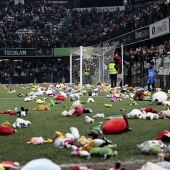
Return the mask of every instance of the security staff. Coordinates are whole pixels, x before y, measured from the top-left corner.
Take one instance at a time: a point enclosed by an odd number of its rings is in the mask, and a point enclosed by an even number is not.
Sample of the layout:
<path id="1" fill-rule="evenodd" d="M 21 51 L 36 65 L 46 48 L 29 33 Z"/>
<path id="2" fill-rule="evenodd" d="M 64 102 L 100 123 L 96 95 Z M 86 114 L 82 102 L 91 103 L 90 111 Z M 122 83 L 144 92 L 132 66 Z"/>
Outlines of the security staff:
<path id="1" fill-rule="evenodd" d="M 85 68 L 84 73 L 85 77 L 85 81 L 86 85 L 88 82 L 90 85 L 91 81 L 90 72 L 90 68 L 86 67 L 88 68 Z"/>
<path id="2" fill-rule="evenodd" d="M 109 72 L 111 83 L 111 88 L 118 86 L 117 85 L 117 72 L 118 74 L 117 69 L 118 69 L 116 63 L 115 65 L 115 61 L 113 59 L 108 66 Z"/>

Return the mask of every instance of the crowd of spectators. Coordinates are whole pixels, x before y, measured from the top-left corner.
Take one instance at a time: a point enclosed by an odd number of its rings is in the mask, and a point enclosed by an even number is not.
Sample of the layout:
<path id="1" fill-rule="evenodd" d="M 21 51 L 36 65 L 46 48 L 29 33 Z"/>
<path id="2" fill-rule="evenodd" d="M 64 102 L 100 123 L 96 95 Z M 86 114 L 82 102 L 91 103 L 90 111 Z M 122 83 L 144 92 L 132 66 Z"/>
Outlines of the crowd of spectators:
<path id="1" fill-rule="evenodd" d="M 149 2 L 139 7 L 140 6 L 127 5 L 124 12 L 118 8 L 112 12 L 100 10 L 94 7 L 89 11 L 87 10 L 81 11 L 73 9 L 67 4 L 54 4 L 48 3 L 44 4 L 45 1 L 40 0 L 38 1 L 31 1 L 27 4 L 20 3 L 16 4 L 10 0 L 0 0 L 0 48 L 45 48 L 68 47 L 73 47 L 82 45 L 84 46 L 93 45 L 118 36 L 130 31 L 147 25 L 167 17 L 170 13 L 170 3 L 163 0 L 155 2 Z M 26 76 L 61 77 L 69 76 L 69 58 L 59 60 L 51 58 L 52 59 L 33 59 L 24 59 L 17 61 L 12 60 L 6 61 L 0 61 L 0 77 Z M 169 45 L 166 41 L 163 45 L 157 46 L 151 45 L 151 47 L 143 47 L 136 49 L 132 49 L 124 54 L 125 64 L 127 67 L 127 74 L 130 75 L 132 66 L 135 62 L 142 61 L 150 62 L 155 57 L 161 56 L 169 50 Z"/>
<path id="2" fill-rule="evenodd" d="M 30 3 L 24 5 L 21 3 L 16 4 L 11 0 L 0 0 L 0 48 L 30 48 L 39 47 L 43 48 L 70 47 L 83 45 L 86 46 L 93 45 L 118 36 L 133 30 L 150 24 L 167 17 L 170 13 L 170 3 L 166 2 L 165 0 L 161 0 L 156 2 L 149 2 L 144 5 L 140 6 L 127 5 L 124 12 L 118 8 L 112 12 L 100 10 L 94 7 L 89 11 L 87 10 L 81 11 L 73 9 L 67 4 L 45 3 L 46 2 L 41 0 L 37 1 L 30 1 Z"/>

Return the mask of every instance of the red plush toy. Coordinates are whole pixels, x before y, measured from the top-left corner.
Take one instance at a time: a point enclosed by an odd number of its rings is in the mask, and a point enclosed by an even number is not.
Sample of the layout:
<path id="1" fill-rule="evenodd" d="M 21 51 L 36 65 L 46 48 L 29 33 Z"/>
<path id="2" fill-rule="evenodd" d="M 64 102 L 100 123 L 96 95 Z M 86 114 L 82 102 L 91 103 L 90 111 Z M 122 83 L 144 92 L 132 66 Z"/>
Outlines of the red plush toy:
<path id="1" fill-rule="evenodd" d="M 15 129 L 14 131 L 11 127 L 7 126 L 0 126 L 0 135 L 9 135 L 15 132 L 17 131 Z"/>
<path id="2" fill-rule="evenodd" d="M 124 115 L 123 114 L 123 118 L 119 117 L 113 118 L 109 120 L 104 124 L 102 128 L 103 134 L 116 134 L 128 131 L 129 129 L 129 124 L 126 116 Z"/>
<path id="3" fill-rule="evenodd" d="M 154 113 L 158 113 L 158 110 L 153 108 L 147 107 L 146 108 L 142 108 L 139 110 L 145 113 L 151 112 Z"/>
<path id="4" fill-rule="evenodd" d="M 65 101 L 66 99 L 67 98 L 63 95 L 59 95 L 55 98 L 54 99 L 54 100 L 61 101 Z"/>

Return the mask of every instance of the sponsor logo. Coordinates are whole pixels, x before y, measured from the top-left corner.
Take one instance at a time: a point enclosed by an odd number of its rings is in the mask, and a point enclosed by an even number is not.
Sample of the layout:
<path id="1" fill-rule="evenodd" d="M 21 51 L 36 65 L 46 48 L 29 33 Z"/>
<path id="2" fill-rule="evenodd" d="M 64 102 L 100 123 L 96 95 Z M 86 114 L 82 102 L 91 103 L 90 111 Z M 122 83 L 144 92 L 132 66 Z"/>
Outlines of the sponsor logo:
<path id="1" fill-rule="evenodd" d="M 4 50 L 5 57 L 6 56 L 26 56 L 27 54 L 26 50 Z"/>
<path id="2" fill-rule="evenodd" d="M 149 33 L 149 31 L 147 30 L 140 30 L 142 31 L 137 32 L 139 31 L 135 31 L 135 39 L 143 39 L 144 37 L 148 37 Z"/>

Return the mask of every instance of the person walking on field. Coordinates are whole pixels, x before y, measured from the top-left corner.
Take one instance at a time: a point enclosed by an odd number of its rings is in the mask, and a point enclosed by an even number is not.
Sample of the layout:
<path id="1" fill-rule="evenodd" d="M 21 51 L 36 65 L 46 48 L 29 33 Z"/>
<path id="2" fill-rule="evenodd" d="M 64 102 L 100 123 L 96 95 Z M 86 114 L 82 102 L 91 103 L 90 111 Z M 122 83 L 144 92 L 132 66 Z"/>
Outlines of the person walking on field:
<path id="1" fill-rule="evenodd" d="M 117 69 L 118 69 L 117 65 L 116 65 L 114 60 L 112 60 L 109 64 L 108 66 L 109 72 L 111 83 L 111 88 L 118 86 L 117 85 L 117 73 L 118 73 Z"/>
<path id="2" fill-rule="evenodd" d="M 154 92 L 155 87 L 156 77 L 157 71 L 155 67 L 154 66 L 154 62 L 150 62 L 150 67 L 148 69 L 148 79 L 147 77 L 148 90 L 151 91 L 153 90 Z"/>

